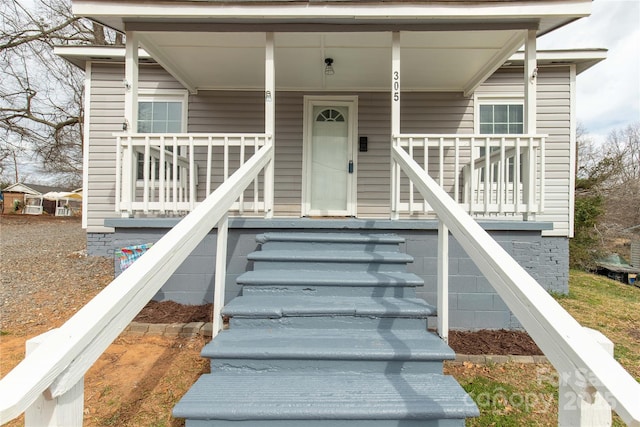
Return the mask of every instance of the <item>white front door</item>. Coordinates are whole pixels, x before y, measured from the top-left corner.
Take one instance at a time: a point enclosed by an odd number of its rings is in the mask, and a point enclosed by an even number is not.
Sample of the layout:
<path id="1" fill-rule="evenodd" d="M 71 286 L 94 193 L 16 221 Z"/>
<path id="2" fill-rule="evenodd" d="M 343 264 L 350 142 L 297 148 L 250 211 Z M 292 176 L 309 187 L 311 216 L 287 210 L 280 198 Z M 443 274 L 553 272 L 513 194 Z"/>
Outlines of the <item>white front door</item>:
<path id="1" fill-rule="evenodd" d="M 355 172 L 354 145 L 356 114 L 356 102 L 355 98 L 339 99 L 329 99 L 318 97 L 310 97 L 305 99 L 306 120 L 304 149 L 305 153 L 305 195 L 303 205 L 303 215 L 320 216 L 355 216 Z"/>

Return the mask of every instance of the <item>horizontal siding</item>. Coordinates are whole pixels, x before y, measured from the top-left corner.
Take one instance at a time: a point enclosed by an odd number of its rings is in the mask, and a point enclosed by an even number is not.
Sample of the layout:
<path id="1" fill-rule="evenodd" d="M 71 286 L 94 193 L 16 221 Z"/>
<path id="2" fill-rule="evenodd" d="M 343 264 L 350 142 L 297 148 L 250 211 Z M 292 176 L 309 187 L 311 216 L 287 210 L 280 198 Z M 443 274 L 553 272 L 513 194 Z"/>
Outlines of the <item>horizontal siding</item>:
<path id="1" fill-rule="evenodd" d="M 100 228 L 104 218 L 117 216 L 113 210 L 115 189 L 115 140 L 112 135 L 121 129 L 124 111 L 123 65 L 93 64 L 90 135 L 88 228 Z M 540 68 L 538 83 L 538 133 L 548 133 L 546 152 L 546 212 L 537 219 L 554 222 L 554 235 L 568 235 L 569 217 L 569 201 L 570 115 L 569 68 Z M 357 155 L 357 179 L 358 217 L 389 217 L 390 165 L 390 94 L 377 92 L 373 93 L 349 93 L 358 96 L 358 135 L 368 137 L 368 151 Z M 299 216 L 301 212 L 303 141 L 303 104 L 305 92 L 278 92 L 276 98 L 276 118 L 275 153 L 276 158 L 275 189 L 276 215 Z M 264 105 L 262 92 L 202 91 L 196 95 L 190 95 L 188 109 L 188 131 L 196 133 L 215 132 L 264 132 Z M 426 93 L 402 93 L 401 127 L 402 133 L 474 133 L 473 97 L 465 98 L 461 93 Z M 500 70 L 478 89 L 478 93 L 522 93 L 522 70 Z M 142 66 L 140 74 L 141 88 L 180 89 L 180 85 L 159 67 Z M 199 148 L 196 154 L 199 170 L 198 198 L 205 197 L 206 149 Z M 240 165 L 238 152 L 232 152 L 230 174 Z M 222 182 L 221 170 L 217 170 L 213 177 L 213 186 Z M 452 178 L 445 175 L 445 186 L 451 186 Z M 437 166 L 434 162 L 430 167 L 435 172 Z M 253 198 L 249 190 L 244 197 Z M 250 156 L 253 150 L 247 150 L 246 157 Z M 259 186 L 263 188 L 262 177 Z"/>
<path id="2" fill-rule="evenodd" d="M 570 200 L 570 167 L 569 163 L 571 150 L 570 120 L 571 116 L 570 103 L 570 72 L 568 67 L 539 67 L 537 86 L 537 133 L 542 134 L 547 134 L 545 156 L 546 154 L 545 213 L 535 218 L 541 221 L 550 221 L 554 223 L 554 229 L 544 234 L 559 236 L 569 236 Z M 522 69 L 511 69 L 509 70 L 499 70 L 478 89 L 478 93 L 523 93 L 523 74 Z"/>
<path id="3" fill-rule="evenodd" d="M 121 131 L 124 118 L 124 87 L 122 83 L 124 76 L 124 64 L 92 64 L 90 120 L 89 127 L 89 142 L 90 146 L 88 164 L 89 183 L 87 193 L 88 200 L 87 223 L 88 231 L 104 231 L 103 224 L 104 219 L 119 216 L 114 210 L 115 202 L 115 140 L 113 133 Z M 140 89 L 182 89 L 181 85 L 160 67 L 154 66 L 140 65 Z"/>

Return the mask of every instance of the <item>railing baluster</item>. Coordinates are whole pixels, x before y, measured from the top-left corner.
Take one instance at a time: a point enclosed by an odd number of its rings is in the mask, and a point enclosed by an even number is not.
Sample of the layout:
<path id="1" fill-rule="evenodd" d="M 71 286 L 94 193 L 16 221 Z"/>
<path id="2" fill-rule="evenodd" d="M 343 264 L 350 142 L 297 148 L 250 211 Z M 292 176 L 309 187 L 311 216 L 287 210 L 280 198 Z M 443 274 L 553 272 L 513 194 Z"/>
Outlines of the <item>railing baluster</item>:
<path id="1" fill-rule="evenodd" d="M 413 182 L 409 181 L 409 214 L 413 214 L 414 210 L 414 193 Z M 409 154 L 412 159 L 414 157 L 413 142 L 413 138 L 410 137 L 408 140 L 408 144 Z"/>
<path id="2" fill-rule="evenodd" d="M 166 193 L 167 166 L 166 163 L 166 154 L 165 137 L 163 134 L 160 138 L 160 150 L 159 173 L 159 183 L 158 198 L 160 206 L 160 213 L 165 213 Z"/>
<path id="3" fill-rule="evenodd" d="M 256 175 L 254 182 L 254 213 L 258 214 L 259 210 L 258 206 L 259 202 L 259 175 Z M 258 152 L 259 146 L 259 137 L 255 136 L 257 137 L 254 137 L 254 153 Z M 265 209 L 266 207 L 266 199 L 265 201 Z"/>
<path id="4" fill-rule="evenodd" d="M 484 178 L 484 215 L 488 212 L 489 208 L 490 196 L 492 181 L 492 169 L 490 161 L 491 157 L 491 152 L 490 137 L 485 137 L 485 155 Z"/>
<path id="5" fill-rule="evenodd" d="M 156 180 L 156 167 L 158 164 L 158 160 L 155 156 L 151 156 L 150 161 L 150 172 L 149 195 L 148 199 L 149 203 L 155 202 Z"/>
<path id="6" fill-rule="evenodd" d="M 226 181 L 228 179 L 229 169 L 229 140 L 228 136 L 224 136 L 223 158 L 223 181 Z"/>
<path id="7" fill-rule="evenodd" d="M 172 162 L 173 160 L 172 169 L 172 189 L 173 207 L 173 211 L 176 215 L 178 212 L 178 150 L 177 137 L 173 135 L 173 145 Z"/>
<path id="8" fill-rule="evenodd" d="M 538 210 L 541 214 L 544 210 L 545 198 L 545 186 L 546 172 L 545 145 L 546 141 L 543 136 L 539 141 L 540 147 L 540 189 L 539 202 L 539 208 Z"/>
<path id="9" fill-rule="evenodd" d="M 240 167 L 244 164 L 245 156 L 245 137 L 243 136 L 241 137 L 240 138 Z M 239 213 L 241 216 L 244 212 L 244 192 L 240 195 L 239 200 Z"/>
<path id="10" fill-rule="evenodd" d="M 504 136 L 501 140 L 500 152 L 499 183 L 499 187 L 498 192 L 499 198 L 498 202 L 499 206 L 499 212 L 502 213 L 504 212 L 504 203 L 506 202 L 506 198 L 509 185 L 509 163 L 505 156 L 505 139 Z"/>
<path id="11" fill-rule="evenodd" d="M 439 143 L 439 177 L 438 181 L 440 186 L 443 188 L 444 186 L 444 147 L 445 141 L 443 137 L 441 137 Z"/>
<path id="12" fill-rule="evenodd" d="M 423 140 L 424 144 L 423 161 L 423 166 L 424 170 L 428 173 L 429 151 L 429 139 L 430 138 L 426 137 Z M 430 209 L 426 199 L 423 198 L 423 213 L 427 213 Z"/>
<path id="13" fill-rule="evenodd" d="M 476 146 L 475 139 L 473 136 L 470 141 L 470 147 L 471 161 L 470 163 L 471 167 L 469 180 L 470 182 L 469 209 L 470 215 L 473 215 L 475 211 L 474 208 L 474 200 L 476 192 L 476 182 L 477 174 L 475 165 L 476 159 Z"/>
<path id="14" fill-rule="evenodd" d="M 520 156 L 521 142 L 520 137 L 516 137 L 515 145 L 514 168 L 514 204 L 516 213 L 522 213 L 521 193 L 521 189 Z"/>
<path id="15" fill-rule="evenodd" d="M 148 134 L 144 139 L 144 148 L 143 171 L 143 211 L 148 214 L 149 208 L 149 191 L 150 153 L 150 142 Z M 137 176 L 133 178 L 137 181 Z"/>
<path id="16" fill-rule="evenodd" d="M 212 142 L 212 136 L 208 136 L 207 151 L 207 155 L 206 178 L 206 191 L 207 197 L 211 193 L 212 167 L 212 153 L 213 149 Z"/>
<path id="17" fill-rule="evenodd" d="M 123 153 L 122 141 L 122 137 L 118 136 L 116 139 L 116 162 L 115 169 L 116 173 L 115 182 L 115 211 L 119 213 L 121 210 L 121 200 L 122 194 L 121 190 L 122 182 L 122 166 L 124 151 Z M 86 215 L 86 211 L 84 214 Z"/>
<path id="18" fill-rule="evenodd" d="M 456 137 L 454 141 L 454 192 L 455 196 L 454 199 L 459 203 L 460 197 L 460 162 L 459 137 Z"/>
<path id="19" fill-rule="evenodd" d="M 188 155 L 189 163 L 189 178 L 188 182 L 189 188 L 189 206 L 191 211 L 195 208 L 196 198 L 196 182 L 197 178 L 196 174 L 195 157 L 195 153 L 194 140 L 192 134 L 189 137 L 189 157 Z"/>

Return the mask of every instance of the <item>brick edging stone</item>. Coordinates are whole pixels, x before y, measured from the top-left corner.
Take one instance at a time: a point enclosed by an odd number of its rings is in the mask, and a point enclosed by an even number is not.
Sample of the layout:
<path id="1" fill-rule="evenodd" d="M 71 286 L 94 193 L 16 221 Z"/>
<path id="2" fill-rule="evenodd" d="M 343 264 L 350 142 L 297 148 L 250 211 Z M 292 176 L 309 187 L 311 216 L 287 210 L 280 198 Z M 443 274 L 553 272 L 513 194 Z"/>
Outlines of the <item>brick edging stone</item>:
<path id="1" fill-rule="evenodd" d="M 131 322 L 125 329 L 122 334 L 130 336 L 162 336 L 172 338 L 180 337 L 185 338 L 189 338 L 199 336 L 212 337 L 212 323 L 199 322 L 183 323 L 152 324 L 148 323 Z"/>
<path id="2" fill-rule="evenodd" d="M 123 335 L 134 336 L 161 336 L 171 338 L 190 338 L 198 336 L 208 337 L 212 337 L 212 323 L 208 322 L 175 323 L 161 324 L 154 324 L 135 322 L 131 322 L 123 332 Z M 532 356 L 514 355 L 474 355 L 456 354 L 455 360 L 452 363 L 460 364 L 466 362 L 481 364 L 509 363 L 509 362 L 526 364 L 539 363 L 549 363 L 548 359 L 544 356 L 536 355 Z"/>
<path id="3" fill-rule="evenodd" d="M 456 354 L 456 357 L 453 363 L 460 364 L 467 362 L 478 364 L 496 364 L 513 362 L 514 363 L 529 364 L 550 363 L 546 356 L 538 355 L 474 355 Z"/>

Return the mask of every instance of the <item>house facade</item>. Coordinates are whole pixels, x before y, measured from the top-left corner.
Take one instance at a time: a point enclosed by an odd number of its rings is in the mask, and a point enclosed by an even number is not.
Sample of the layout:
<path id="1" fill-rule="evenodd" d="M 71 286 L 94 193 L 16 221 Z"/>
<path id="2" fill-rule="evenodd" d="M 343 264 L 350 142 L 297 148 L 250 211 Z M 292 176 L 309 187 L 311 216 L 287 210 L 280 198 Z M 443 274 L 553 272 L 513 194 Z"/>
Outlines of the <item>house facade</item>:
<path id="1" fill-rule="evenodd" d="M 404 249 L 415 259 L 410 269 L 426 281 L 420 296 L 431 302 L 436 296 L 437 218 L 410 181 L 394 167 L 390 147 L 402 146 L 456 202 L 465 208 L 543 287 L 555 292 L 568 291 L 568 240 L 572 235 L 575 152 L 575 76 L 605 58 L 602 50 L 564 51 L 536 51 L 536 38 L 589 13 L 589 1 L 553 1 L 281 2 L 172 2 L 161 5 L 75 0 L 73 11 L 127 33 L 127 47 L 60 47 L 56 52 L 86 70 L 84 219 L 89 254 L 113 256 L 115 250 L 130 245 L 155 242 L 264 146 L 274 144 L 274 164 L 251 184 L 230 211 L 226 300 L 240 293 L 234 279 L 252 266 L 246 255 L 256 249 L 255 235 L 267 231 L 365 232 L 394 233 L 405 238 Z M 519 327 L 516 319 L 464 251 L 451 240 L 449 310 L 452 327 L 468 329 Z M 182 265 L 155 298 L 197 304 L 213 299 L 216 231 L 212 232 Z"/>

